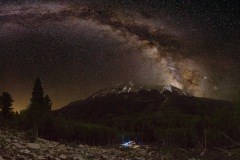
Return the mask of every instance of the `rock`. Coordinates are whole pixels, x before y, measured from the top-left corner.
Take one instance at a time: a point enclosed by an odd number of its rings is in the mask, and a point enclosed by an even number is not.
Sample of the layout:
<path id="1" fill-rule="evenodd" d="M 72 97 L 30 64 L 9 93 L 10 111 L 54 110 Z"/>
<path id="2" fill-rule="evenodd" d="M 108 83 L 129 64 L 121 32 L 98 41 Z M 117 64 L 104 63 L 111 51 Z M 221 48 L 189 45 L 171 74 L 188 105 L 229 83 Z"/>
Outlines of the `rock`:
<path id="1" fill-rule="evenodd" d="M 36 158 L 38 156 L 34 153 L 30 153 L 30 154 L 32 158 Z"/>
<path id="2" fill-rule="evenodd" d="M 62 154 L 58 157 L 61 159 L 67 159 L 67 156 Z"/>
<path id="3" fill-rule="evenodd" d="M 48 160 L 55 160 L 54 156 L 52 155 L 48 155 L 46 156 Z"/>
<path id="4" fill-rule="evenodd" d="M 48 150 L 48 153 L 51 155 L 55 155 L 55 152 L 52 150 Z"/>
<path id="5" fill-rule="evenodd" d="M 17 158 L 15 159 L 20 160 L 24 160 L 26 159 L 22 156 L 17 156 Z"/>
<path id="6" fill-rule="evenodd" d="M 24 150 L 20 150 L 20 153 L 28 154 L 31 153 L 28 149 L 22 149 Z"/>
<path id="7" fill-rule="evenodd" d="M 202 156 L 204 156 L 206 152 L 206 149 L 205 149 L 199 154 Z"/>
<path id="8" fill-rule="evenodd" d="M 84 145 L 80 144 L 79 145 L 80 148 L 84 148 Z"/>
<path id="9" fill-rule="evenodd" d="M 131 147 L 135 149 L 140 147 L 140 145 L 134 145 Z"/>
<path id="10" fill-rule="evenodd" d="M 1 155 L 0 156 L 0 160 L 4 160 Z"/>
<path id="11" fill-rule="evenodd" d="M 14 143 L 12 144 L 18 148 L 25 148 L 25 147 L 18 143 Z"/>
<path id="12" fill-rule="evenodd" d="M 74 155 L 73 158 L 73 160 L 84 160 L 82 156 L 80 155 Z"/>
<path id="13" fill-rule="evenodd" d="M 45 159 L 43 155 L 42 157 L 41 155 L 36 158 L 39 160 L 44 160 Z"/>
<path id="14" fill-rule="evenodd" d="M 28 148 L 33 149 L 40 149 L 41 148 L 39 144 L 33 143 L 28 143 L 27 146 Z"/>

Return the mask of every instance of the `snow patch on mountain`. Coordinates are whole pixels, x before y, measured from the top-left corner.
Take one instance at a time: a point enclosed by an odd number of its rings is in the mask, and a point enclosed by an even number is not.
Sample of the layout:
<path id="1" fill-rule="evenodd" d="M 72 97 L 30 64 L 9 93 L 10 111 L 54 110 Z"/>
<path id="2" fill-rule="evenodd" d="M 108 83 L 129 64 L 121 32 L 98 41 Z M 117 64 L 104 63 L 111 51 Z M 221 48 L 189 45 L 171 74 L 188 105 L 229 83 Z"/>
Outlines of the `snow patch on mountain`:
<path id="1" fill-rule="evenodd" d="M 144 91 L 150 92 L 153 90 L 157 90 L 161 93 L 163 94 L 167 91 L 171 93 L 177 94 L 183 96 L 189 96 L 191 95 L 174 86 L 170 85 L 147 85 L 130 82 L 126 82 L 128 83 L 121 83 L 116 85 L 116 86 L 104 89 L 101 90 L 95 93 L 88 98 L 92 99 L 91 98 L 108 96 L 112 95 L 116 95 L 126 93 L 126 94 L 131 92 L 132 93 L 137 93 L 141 90 L 146 90 Z"/>

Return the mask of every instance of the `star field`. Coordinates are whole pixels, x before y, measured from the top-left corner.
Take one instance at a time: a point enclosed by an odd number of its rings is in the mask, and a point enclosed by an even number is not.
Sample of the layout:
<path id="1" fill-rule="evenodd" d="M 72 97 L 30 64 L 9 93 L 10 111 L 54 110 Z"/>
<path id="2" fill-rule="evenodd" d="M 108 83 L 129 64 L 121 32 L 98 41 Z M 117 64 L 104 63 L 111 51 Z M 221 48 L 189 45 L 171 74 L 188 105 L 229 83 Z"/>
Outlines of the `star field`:
<path id="1" fill-rule="evenodd" d="M 197 96 L 234 101 L 238 99 L 240 91 L 240 14 L 238 1 L 201 1 L 197 2 L 185 1 L 156 1 L 152 0 L 144 1 L 127 1 L 129 2 L 101 0 L 102 1 L 57 1 L 53 2 L 45 1 L 10 1 L 0 2 L 0 91 L 8 91 L 13 97 L 15 110 L 25 109 L 28 104 L 34 80 L 38 77 L 42 80 L 45 92 L 49 95 L 53 102 L 53 109 L 62 107 L 72 101 L 85 98 L 99 89 L 115 85 L 122 82 L 133 81 L 149 84 L 170 84 L 187 91 Z"/>

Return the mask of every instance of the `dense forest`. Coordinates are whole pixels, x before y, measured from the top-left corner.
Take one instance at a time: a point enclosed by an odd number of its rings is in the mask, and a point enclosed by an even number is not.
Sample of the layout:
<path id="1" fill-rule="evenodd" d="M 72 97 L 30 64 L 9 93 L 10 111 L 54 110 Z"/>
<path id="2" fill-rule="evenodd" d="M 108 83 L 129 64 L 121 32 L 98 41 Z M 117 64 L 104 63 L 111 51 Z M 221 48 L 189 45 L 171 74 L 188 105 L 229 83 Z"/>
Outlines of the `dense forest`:
<path id="1" fill-rule="evenodd" d="M 79 112 L 69 111 L 65 108 L 55 111 L 51 111 L 52 102 L 49 96 L 44 94 L 43 87 L 39 78 L 35 81 L 29 105 L 26 109 L 20 112 L 14 112 L 12 107 L 13 99 L 8 92 L 4 92 L 0 97 L 1 110 L 0 119 L 0 126 L 12 128 L 25 131 L 27 135 L 33 140 L 39 136 L 46 139 L 70 143 L 77 143 L 93 145 L 112 145 L 119 144 L 128 140 L 133 140 L 140 144 L 152 144 L 167 147 L 197 148 L 201 149 L 216 146 L 230 145 L 240 141 L 240 104 L 220 101 L 216 101 L 202 98 L 187 97 L 166 93 L 164 96 L 155 90 L 149 92 L 141 91 L 136 94 L 132 93 L 115 96 L 97 98 L 92 100 L 87 100 L 80 102 L 84 107 L 78 107 Z"/>

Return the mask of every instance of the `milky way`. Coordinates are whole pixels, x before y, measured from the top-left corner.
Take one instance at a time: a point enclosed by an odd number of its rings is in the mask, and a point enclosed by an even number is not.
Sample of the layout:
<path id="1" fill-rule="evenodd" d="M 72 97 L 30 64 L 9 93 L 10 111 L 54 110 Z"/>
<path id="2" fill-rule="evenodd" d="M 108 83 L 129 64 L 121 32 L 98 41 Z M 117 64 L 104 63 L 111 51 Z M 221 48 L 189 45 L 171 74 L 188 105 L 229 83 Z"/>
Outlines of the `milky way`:
<path id="1" fill-rule="evenodd" d="M 182 3 L 166 3 L 154 1 L 146 4 L 143 0 L 138 3 L 111 3 L 107 1 L 89 2 L 83 1 L 77 2 L 44 2 L 4 3 L 0 5 L 0 91 L 9 91 L 15 101 L 14 106 L 17 110 L 24 109 L 28 105 L 34 80 L 38 77 L 43 81 L 45 91 L 52 99 L 55 108 L 59 108 L 72 101 L 84 98 L 101 88 L 109 87 L 121 82 L 132 81 L 149 84 L 170 84 L 189 92 L 196 96 L 201 96 L 219 99 L 234 100 L 239 94 L 240 89 L 239 64 L 240 57 L 239 48 L 239 14 L 238 2 L 231 4 L 227 2 L 221 3 L 207 3 L 198 4 L 183 1 Z"/>

